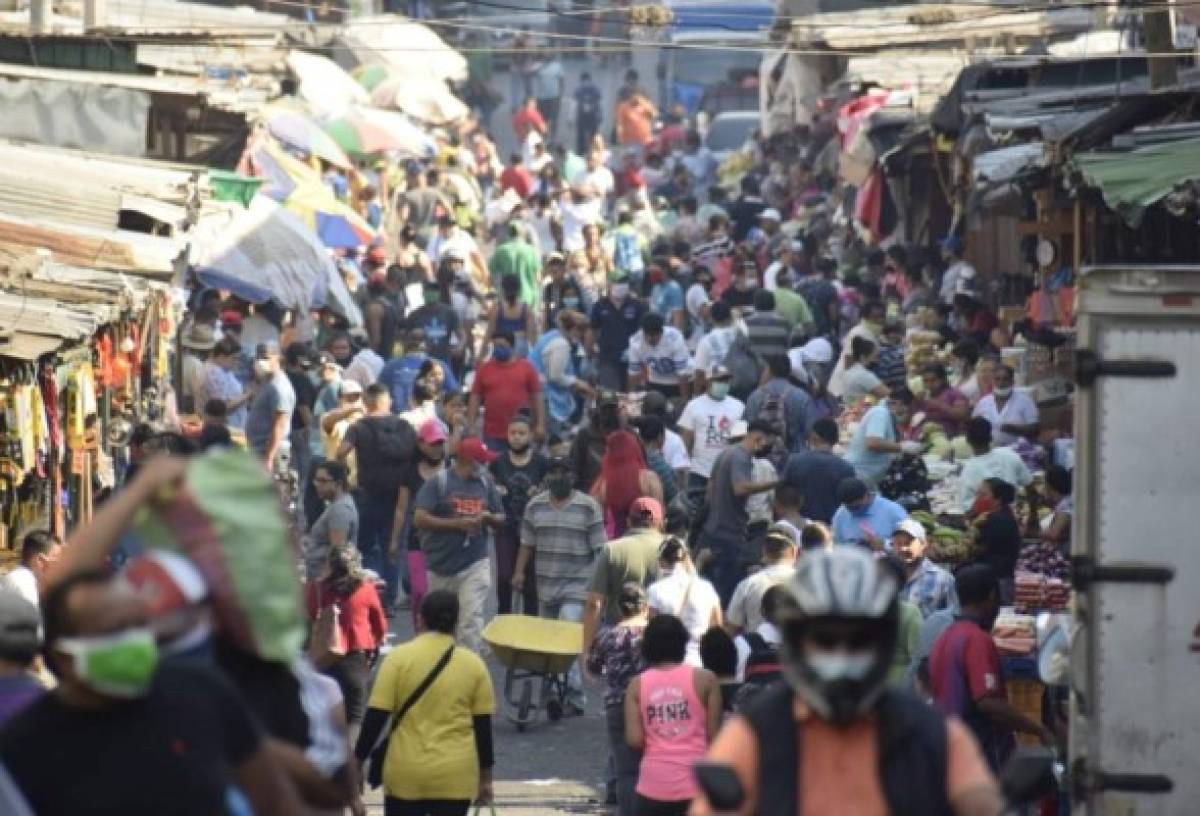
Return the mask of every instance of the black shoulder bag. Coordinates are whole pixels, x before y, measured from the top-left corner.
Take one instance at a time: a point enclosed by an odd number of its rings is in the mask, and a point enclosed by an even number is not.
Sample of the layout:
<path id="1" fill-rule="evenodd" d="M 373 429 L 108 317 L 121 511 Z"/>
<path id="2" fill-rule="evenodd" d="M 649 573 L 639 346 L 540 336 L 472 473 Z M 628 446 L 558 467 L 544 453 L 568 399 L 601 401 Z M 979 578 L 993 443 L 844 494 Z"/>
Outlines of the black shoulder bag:
<path id="1" fill-rule="evenodd" d="M 393 716 L 384 736 L 373 748 L 369 757 L 369 763 L 366 773 L 366 780 L 372 789 L 377 788 L 382 784 L 383 767 L 390 740 L 404 717 L 421 698 L 446 667 L 451 658 L 456 645 L 452 644 L 430 672 Z"/>

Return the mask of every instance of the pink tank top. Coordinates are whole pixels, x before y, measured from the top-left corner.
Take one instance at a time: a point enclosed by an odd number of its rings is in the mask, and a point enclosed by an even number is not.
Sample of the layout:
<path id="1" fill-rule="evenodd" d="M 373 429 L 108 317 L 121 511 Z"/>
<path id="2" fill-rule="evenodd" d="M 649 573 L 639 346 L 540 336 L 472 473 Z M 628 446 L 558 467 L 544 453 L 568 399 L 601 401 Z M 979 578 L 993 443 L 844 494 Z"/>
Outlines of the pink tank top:
<path id="1" fill-rule="evenodd" d="M 636 792 L 642 796 L 659 801 L 675 802 L 692 799 L 698 793 L 692 767 L 706 755 L 708 745 L 706 707 L 695 691 L 695 667 L 683 665 L 672 669 L 649 669 L 640 676 L 640 715 L 645 737 L 645 745 Z"/>

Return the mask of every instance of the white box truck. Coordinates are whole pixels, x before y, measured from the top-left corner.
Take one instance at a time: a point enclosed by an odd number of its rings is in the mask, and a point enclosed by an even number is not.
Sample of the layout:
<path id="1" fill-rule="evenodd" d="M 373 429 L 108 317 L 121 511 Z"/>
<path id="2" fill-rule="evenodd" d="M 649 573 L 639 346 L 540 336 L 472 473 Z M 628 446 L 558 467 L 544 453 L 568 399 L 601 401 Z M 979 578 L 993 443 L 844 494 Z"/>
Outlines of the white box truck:
<path id="1" fill-rule="evenodd" d="M 1077 611 L 1071 658 L 1070 774 L 1075 814 L 1180 816 L 1200 814 L 1200 584 L 1200 332 L 1200 267 L 1111 266 L 1084 270 L 1078 281 L 1075 421 L 1076 453 L 1073 559 L 1076 569 Z"/>

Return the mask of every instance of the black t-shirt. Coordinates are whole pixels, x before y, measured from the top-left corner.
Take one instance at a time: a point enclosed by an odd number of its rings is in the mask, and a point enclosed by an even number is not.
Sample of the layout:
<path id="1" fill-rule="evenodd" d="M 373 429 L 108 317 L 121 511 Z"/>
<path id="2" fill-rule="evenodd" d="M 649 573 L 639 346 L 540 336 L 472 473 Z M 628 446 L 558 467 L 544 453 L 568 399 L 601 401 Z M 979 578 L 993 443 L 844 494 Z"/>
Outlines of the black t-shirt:
<path id="1" fill-rule="evenodd" d="M 408 551 L 421 551 L 420 537 L 411 522 L 414 514 L 416 496 L 427 480 L 421 474 L 419 458 L 415 458 L 404 467 L 401 475 L 400 486 L 405 487 L 409 490 L 409 500 L 407 514 L 408 523 L 406 546 Z"/>
<path id="2" fill-rule="evenodd" d="M 288 370 L 286 373 L 295 393 L 296 401 L 296 408 L 292 413 L 291 426 L 293 430 L 305 427 L 299 408 L 306 407 L 311 411 L 315 403 L 318 391 L 306 373 Z"/>
<path id="3" fill-rule="evenodd" d="M 745 308 L 753 306 L 756 289 L 751 289 L 743 290 L 739 289 L 735 286 L 730 286 L 721 294 L 721 300 L 725 302 L 732 308 Z"/>
<path id="4" fill-rule="evenodd" d="M 375 497 L 396 497 L 403 469 L 412 461 L 416 441 L 415 432 L 405 420 L 395 416 L 369 416 L 354 422 L 347 431 L 345 439 L 352 447 L 357 457 L 358 485 L 363 492 Z"/>
<path id="5" fill-rule="evenodd" d="M 161 666 L 149 695 L 98 712 L 67 707 L 55 693 L 45 694 L 11 721 L 0 734 L 0 760 L 22 791 L 32 810 L 39 814 L 154 816 L 165 814 L 208 816 L 225 812 L 225 801 L 233 770 L 257 752 L 262 736 L 244 701 L 223 677 L 204 666 Z"/>
<path id="6" fill-rule="evenodd" d="M 419 327 L 425 332 L 428 352 L 431 356 L 447 361 L 450 357 L 451 342 L 454 336 L 459 334 L 459 321 L 457 313 L 450 305 L 443 303 L 428 303 L 416 309 L 407 319 L 405 325 L 410 328 Z"/>
<path id="7" fill-rule="evenodd" d="M 1000 578 L 1013 579 L 1022 543 L 1019 525 L 1011 511 L 994 511 L 981 526 L 979 532 L 979 561 L 992 567 Z"/>
<path id="8" fill-rule="evenodd" d="M 547 471 L 548 461 L 544 455 L 536 452 L 525 465 L 518 466 L 513 463 L 509 455 L 505 452 L 490 467 L 497 484 L 504 488 L 502 500 L 510 524 L 518 524 L 524 512 L 529 500 L 543 482 Z"/>
<path id="9" fill-rule="evenodd" d="M 227 426 L 220 424 L 211 424 L 206 422 L 202 426 L 200 435 L 197 443 L 200 450 L 205 451 L 214 447 L 228 447 L 232 445 L 232 436 Z"/>
<path id="10" fill-rule="evenodd" d="M 626 351 L 631 337 L 639 331 L 642 318 L 646 312 L 645 307 L 641 301 L 630 296 L 619 307 L 607 297 L 602 298 L 596 302 L 592 308 L 590 317 L 591 323 L 597 334 L 598 357 L 611 361 L 618 361 Z"/>

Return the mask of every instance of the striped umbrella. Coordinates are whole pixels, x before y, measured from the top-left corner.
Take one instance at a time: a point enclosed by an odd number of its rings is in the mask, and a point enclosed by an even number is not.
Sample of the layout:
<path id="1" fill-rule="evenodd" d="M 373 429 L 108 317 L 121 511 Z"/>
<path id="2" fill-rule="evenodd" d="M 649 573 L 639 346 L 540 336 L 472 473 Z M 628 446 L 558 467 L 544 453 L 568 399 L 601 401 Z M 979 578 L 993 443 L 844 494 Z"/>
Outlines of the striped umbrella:
<path id="1" fill-rule="evenodd" d="M 339 168 L 348 169 L 353 165 L 338 141 L 316 122 L 299 112 L 282 111 L 269 114 L 267 120 L 268 131 L 280 142 L 294 149 L 317 157 Z"/>
<path id="2" fill-rule="evenodd" d="M 431 138 L 404 116 L 395 112 L 366 107 L 353 109 L 342 115 L 326 121 L 324 125 L 327 132 L 346 153 L 357 156 L 388 152 L 397 152 L 411 157 L 420 156 L 432 157 L 436 151 L 436 145 Z"/>

